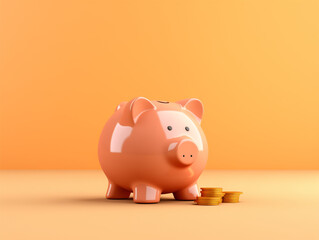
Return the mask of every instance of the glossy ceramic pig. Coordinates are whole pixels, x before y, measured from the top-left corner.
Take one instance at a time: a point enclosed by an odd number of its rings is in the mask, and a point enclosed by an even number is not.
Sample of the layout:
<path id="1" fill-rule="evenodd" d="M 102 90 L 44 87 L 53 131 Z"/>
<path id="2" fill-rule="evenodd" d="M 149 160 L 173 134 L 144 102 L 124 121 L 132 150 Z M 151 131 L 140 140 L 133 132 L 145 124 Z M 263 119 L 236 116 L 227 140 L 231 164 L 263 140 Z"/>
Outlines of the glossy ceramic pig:
<path id="1" fill-rule="evenodd" d="M 208 154 L 206 138 L 200 126 L 203 113 L 203 107 L 201 101 L 194 98 L 173 102 L 151 101 L 141 96 L 128 102 L 123 102 L 116 108 L 115 112 L 105 125 L 100 138 L 98 151 L 100 164 L 109 181 L 106 197 L 110 199 L 120 199 L 128 198 L 133 191 L 133 198 L 135 203 L 155 203 L 160 201 L 161 194 L 173 193 L 176 200 L 194 200 L 198 194 L 198 188 L 196 182 L 206 165 Z"/>

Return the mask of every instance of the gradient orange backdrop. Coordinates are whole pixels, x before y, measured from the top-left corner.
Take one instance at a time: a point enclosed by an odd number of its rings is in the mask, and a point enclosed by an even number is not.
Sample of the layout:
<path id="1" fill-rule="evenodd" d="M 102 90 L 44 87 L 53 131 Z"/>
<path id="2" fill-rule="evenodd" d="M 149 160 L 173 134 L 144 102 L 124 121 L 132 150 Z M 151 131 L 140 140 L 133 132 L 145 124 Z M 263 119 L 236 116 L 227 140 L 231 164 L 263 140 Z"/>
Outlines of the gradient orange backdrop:
<path id="1" fill-rule="evenodd" d="M 99 168 L 97 157 L 97 145 L 100 132 L 104 124 L 113 112 L 118 103 L 141 95 L 150 99 L 174 101 L 190 97 L 197 97 L 203 101 L 205 109 L 202 125 L 208 140 L 210 151 L 207 168 L 228 169 L 319 169 L 319 2 L 310 0 L 194 1 L 44 1 L 2 0 L 0 7 L 0 169 L 90 169 Z"/>

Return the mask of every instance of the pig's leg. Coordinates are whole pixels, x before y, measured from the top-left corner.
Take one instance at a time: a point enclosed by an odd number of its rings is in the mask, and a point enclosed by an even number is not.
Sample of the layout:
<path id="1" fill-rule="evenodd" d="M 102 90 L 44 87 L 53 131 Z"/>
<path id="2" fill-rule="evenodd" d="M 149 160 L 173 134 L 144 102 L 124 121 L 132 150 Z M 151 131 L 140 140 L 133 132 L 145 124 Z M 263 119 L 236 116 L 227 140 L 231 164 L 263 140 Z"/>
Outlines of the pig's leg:
<path id="1" fill-rule="evenodd" d="M 199 196 L 198 188 L 196 183 L 192 185 L 186 188 L 185 188 L 173 193 L 175 199 L 178 200 L 195 200 L 197 196 Z"/>
<path id="2" fill-rule="evenodd" d="M 133 189 L 134 198 L 133 196 L 133 198 L 135 203 L 157 203 L 160 201 L 161 191 L 155 187 L 150 186 L 142 183 L 143 184 L 136 184 Z"/>
<path id="3" fill-rule="evenodd" d="M 111 199 L 125 199 L 129 198 L 131 192 L 126 190 L 111 182 L 109 182 L 108 189 L 106 194 L 106 198 Z"/>

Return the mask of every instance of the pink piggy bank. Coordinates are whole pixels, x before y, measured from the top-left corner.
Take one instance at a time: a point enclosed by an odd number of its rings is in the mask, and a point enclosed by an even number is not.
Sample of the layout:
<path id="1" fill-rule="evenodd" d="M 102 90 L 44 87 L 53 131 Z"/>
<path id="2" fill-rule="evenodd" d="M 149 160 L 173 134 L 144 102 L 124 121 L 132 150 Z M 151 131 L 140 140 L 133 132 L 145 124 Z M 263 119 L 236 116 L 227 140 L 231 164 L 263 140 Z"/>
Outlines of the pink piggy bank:
<path id="1" fill-rule="evenodd" d="M 204 169 L 208 156 L 208 148 L 206 139 L 200 125 L 203 113 L 203 106 L 200 100 L 193 98 L 175 102 L 151 101 L 143 97 L 139 97 L 127 102 L 121 103 L 106 124 L 100 137 L 98 152 L 100 164 L 109 181 L 106 198 L 111 199 L 128 199 L 132 191 L 135 203 L 156 203 L 160 201 L 161 194 L 172 193 L 177 200 L 195 200 L 198 194 L 197 180 Z"/>

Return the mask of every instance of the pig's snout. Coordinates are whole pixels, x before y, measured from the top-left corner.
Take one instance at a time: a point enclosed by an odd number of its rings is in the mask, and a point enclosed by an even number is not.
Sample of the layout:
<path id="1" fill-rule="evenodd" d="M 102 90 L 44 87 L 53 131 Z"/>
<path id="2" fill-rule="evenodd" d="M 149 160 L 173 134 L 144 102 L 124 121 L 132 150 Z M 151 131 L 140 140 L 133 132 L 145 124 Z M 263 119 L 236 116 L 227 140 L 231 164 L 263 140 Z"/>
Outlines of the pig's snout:
<path id="1" fill-rule="evenodd" d="M 177 158 L 180 164 L 185 165 L 190 165 L 196 160 L 198 153 L 198 149 L 196 145 L 193 141 L 186 139 L 184 139 L 178 144 L 177 149 Z"/>

